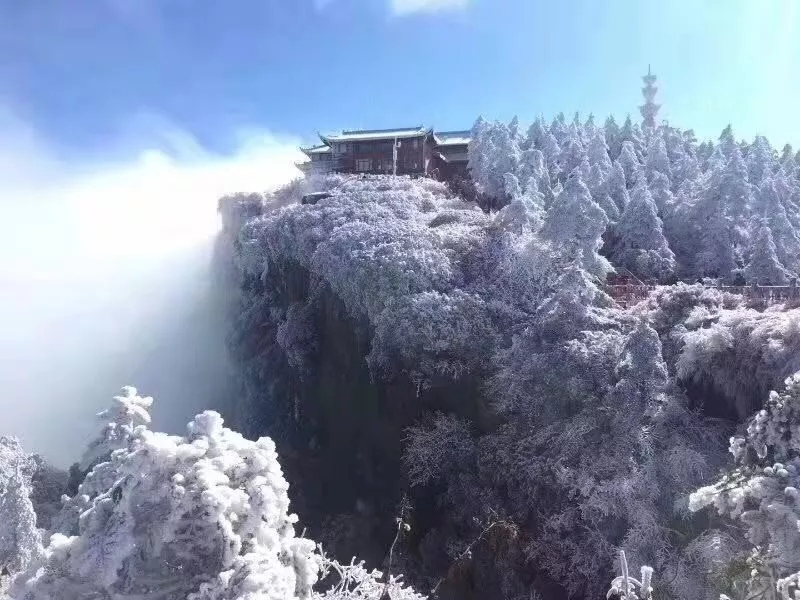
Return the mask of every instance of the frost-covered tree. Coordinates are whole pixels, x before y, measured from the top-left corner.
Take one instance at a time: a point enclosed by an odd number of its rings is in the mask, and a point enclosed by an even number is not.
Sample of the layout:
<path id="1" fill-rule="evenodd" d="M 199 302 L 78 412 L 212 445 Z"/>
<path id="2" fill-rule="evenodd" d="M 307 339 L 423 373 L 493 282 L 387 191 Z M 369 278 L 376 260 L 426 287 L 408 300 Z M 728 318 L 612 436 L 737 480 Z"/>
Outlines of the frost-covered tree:
<path id="1" fill-rule="evenodd" d="M 765 407 L 750 419 L 745 435 L 731 438 L 730 451 L 734 459 L 734 467 L 715 484 L 701 488 L 691 496 L 690 508 L 696 511 L 712 505 L 721 515 L 742 523 L 752 549 L 746 561 L 747 568 L 742 576 L 728 583 L 737 596 L 775 598 L 777 591 L 782 598 L 789 599 L 800 593 L 800 529 L 796 526 L 800 520 L 800 372 L 786 379 L 784 392 L 771 392 Z"/>
<path id="2" fill-rule="evenodd" d="M 793 149 L 791 144 L 786 144 L 782 151 L 780 159 L 780 168 L 786 176 L 794 175 L 798 166 L 794 159 Z"/>
<path id="3" fill-rule="evenodd" d="M 652 178 L 649 187 L 652 196 L 658 210 L 659 216 L 664 217 L 672 214 L 676 207 L 676 199 L 670 188 L 670 182 L 668 178 L 660 172 L 656 172 Z"/>
<path id="4" fill-rule="evenodd" d="M 481 193 L 494 201 L 489 204 L 502 206 L 506 203 L 505 186 L 505 175 L 509 173 L 516 174 L 518 170 L 521 156 L 518 135 L 513 133 L 507 124 L 500 122 L 488 123 L 480 119 L 474 125 L 472 134 L 473 140 L 468 149 L 469 168 L 475 183 Z"/>
<path id="5" fill-rule="evenodd" d="M 606 214 L 610 223 L 614 223 L 619 219 L 620 211 L 616 203 L 609 193 L 608 186 L 608 181 L 610 177 L 605 174 L 602 167 L 597 164 L 593 164 L 589 169 L 585 177 L 586 183 L 594 200 L 603 210 Z M 589 165 L 587 160 L 586 166 Z"/>
<path id="6" fill-rule="evenodd" d="M 615 161 L 606 183 L 607 192 L 617 206 L 620 211 L 624 210 L 630 200 L 624 169 L 618 161 Z"/>
<path id="7" fill-rule="evenodd" d="M 737 147 L 735 138 L 731 124 L 728 124 L 720 134 L 718 147 L 723 156 L 726 160 L 730 157 L 732 153 Z"/>
<path id="8" fill-rule="evenodd" d="M 544 197 L 538 190 L 538 186 L 534 177 L 528 178 L 528 184 L 523 192 L 519 180 L 515 175 L 506 174 L 506 193 L 511 200 L 509 204 L 502 208 L 498 213 L 498 222 L 519 234 L 526 230 L 536 229 L 540 226 L 544 212 Z"/>
<path id="9" fill-rule="evenodd" d="M 602 244 L 602 236 L 608 223 L 608 219 L 604 211 L 592 198 L 591 194 L 578 173 L 574 173 L 567 179 L 564 189 L 555 200 L 553 205 L 547 213 L 541 234 L 558 248 L 563 249 L 577 260 L 580 266 L 592 275 L 603 280 L 608 272 L 612 270 L 608 262 L 597 253 Z"/>
<path id="10" fill-rule="evenodd" d="M 15 574 L 28 567 L 41 553 L 41 536 L 36 523 L 36 516 L 31 499 L 31 479 L 34 468 L 32 458 L 26 454 L 16 439 L 4 436 L 0 438 L 0 572 Z"/>
<path id="11" fill-rule="evenodd" d="M 653 135 L 648 146 L 645 162 L 645 166 L 649 183 L 652 182 L 656 173 L 660 173 L 670 179 L 672 178 L 672 171 L 664 138 L 658 135 Z"/>
<path id="12" fill-rule="evenodd" d="M 790 275 L 778 258 L 776 248 L 770 228 L 766 221 L 762 220 L 760 225 L 752 239 L 749 251 L 749 260 L 744 270 L 744 275 L 749 283 L 755 283 L 765 285 L 784 285 L 788 282 Z"/>
<path id="13" fill-rule="evenodd" d="M 755 185 L 759 185 L 764 178 L 770 176 L 776 171 L 778 164 L 776 154 L 769 142 L 764 136 L 756 136 L 753 142 L 750 146 L 747 158 L 748 177 L 750 182 Z"/>
<path id="14" fill-rule="evenodd" d="M 620 128 L 613 116 L 609 116 L 605 122 L 604 128 L 605 136 L 608 146 L 608 152 L 612 161 L 617 159 L 621 150 L 622 141 Z"/>
<path id="15" fill-rule="evenodd" d="M 560 111 L 553 119 L 550 125 L 550 132 L 555 138 L 559 145 L 563 144 L 567 138 L 569 128 L 564 113 Z"/>
<path id="16" fill-rule="evenodd" d="M 567 137 L 561 146 L 561 152 L 558 159 L 559 169 L 562 174 L 568 174 L 580 166 L 586 157 L 586 151 L 582 141 L 573 127 L 569 132 Z"/>
<path id="17" fill-rule="evenodd" d="M 638 125 L 634 123 L 628 114 L 621 128 L 620 137 L 623 143 L 626 141 L 630 142 L 635 156 L 640 157 L 643 150 L 642 132 Z"/>
<path id="18" fill-rule="evenodd" d="M 542 150 L 544 143 L 544 139 L 548 132 L 548 127 L 542 116 L 537 116 L 527 131 L 527 136 L 524 145 L 524 150 L 537 149 Z"/>
<path id="19" fill-rule="evenodd" d="M 641 166 L 636 154 L 634 146 L 630 141 L 624 141 L 622 147 L 618 161 L 624 172 L 628 189 L 632 189 L 638 183 L 640 178 Z"/>
<path id="20" fill-rule="evenodd" d="M 753 198 L 753 190 L 748 178 L 747 166 L 738 147 L 734 147 L 728 157 L 720 179 L 712 182 L 718 186 L 718 193 L 723 194 L 723 201 L 732 220 L 733 228 L 733 240 L 740 258 L 749 240 L 749 227 L 752 214 Z M 712 177 L 718 174 L 713 168 L 711 172 Z"/>
<path id="21" fill-rule="evenodd" d="M 642 183 L 633 192 L 632 198 L 615 227 L 616 241 L 611 256 L 612 264 L 626 268 L 644 279 L 664 280 L 675 271 L 675 258 L 663 233 L 663 227 L 654 201 L 646 184 Z"/>
<path id="22" fill-rule="evenodd" d="M 399 576 L 365 569 L 362 562 L 343 565 L 321 554 L 313 541 L 295 535 L 296 515 L 289 513 L 288 486 L 276 457 L 275 445 L 268 437 L 252 441 L 223 426 L 221 415 L 210 411 L 197 415 L 188 425 L 184 437 L 150 431 L 145 423 L 137 424 L 104 462 L 96 462 L 77 492 L 83 506 L 74 536 L 53 532 L 42 550 L 24 467 L 25 455 L 2 438 L 0 456 L 0 565 L 14 576 L 8 593 L 13 600 L 110 598 L 148 600 L 185 598 L 189 600 L 310 599 L 423 600 L 422 596 L 405 586 Z M 325 589 L 314 590 L 315 583 L 333 572 Z M 124 411 L 117 411 L 120 428 L 131 422 Z M 4 460 L 13 455 L 21 460 Z"/>
<path id="23" fill-rule="evenodd" d="M 80 468 L 84 471 L 90 470 L 92 466 L 107 459 L 115 450 L 127 447 L 128 442 L 136 427 L 140 425 L 149 425 L 151 420 L 149 410 L 152 403 L 152 398 L 139 396 L 136 389 L 131 387 L 124 387 L 119 396 L 114 397 L 110 408 L 100 412 L 97 416 L 104 424 L 98 438 L 90 442 L 80 462 Z"/>
<path id="24" fill-rule="evenodd" d="M 220 416 L 209 411 L 197 416 L 189 425 L 185 438 L 150 432 L 143 424 L 134 429 L 126 446 L 113 454 L 109 462 L 97 464 L 89 477 L 102 468 L 109 488 L 93 498 L 81 516 L 77 536 L 52 535 L 43 557 L 15 580 L 11 596 L 32 600 L 58 597 L 65 600 L 94 597 L 184 598 L 243 598 L 258 592 L 274 598 L 306 598 L 317 578 L 319 564 L 313 553 L 314 543 L 294 536 L 295 517 L 288 513 L 287 485 L 277 463 L 274 445 L 268 438 L 252 442 L 223 427 Z"/>
<path id="25" fill-rule="evenodd" d="M 786 180 L 780 177 L 766 178 L 759 187 L 756 194 L 757 202 L 755 210 L 756 215 L 766 219 L 773 237 L 779 262 L 793 272 L 800 271 L 800 234 L 791 222 L 786 209 L 790 202 L 789 198 L 791 187 Z"/>
<path id="26" fill-rule="evenodd" d="M 608 176 L 612 168 L 612 162 L 609 156 L 609 149 L 606 142 L 606 138 L 603 129 L 597 129 L 590 139 L 587 150 L 587 157 L 591 165 L 598 167 L 604 176 Z"/>
<path id="27" fill-rule="evenodd" d="M 725 166 L 722 162 L 722 157 L 718 157 L 706 179 L 700 197 L 693 208 L 693 225 L 698 231 L 699 249 L 696 260 L 696 272 L 701 275 L 712 277 L 729 278 L 738 265 L 737 258 L 736 236 L 734 230 L 734 220 L 731 216 L 727 202 L 729 195 L 726 190 L 725 175 Z"/>

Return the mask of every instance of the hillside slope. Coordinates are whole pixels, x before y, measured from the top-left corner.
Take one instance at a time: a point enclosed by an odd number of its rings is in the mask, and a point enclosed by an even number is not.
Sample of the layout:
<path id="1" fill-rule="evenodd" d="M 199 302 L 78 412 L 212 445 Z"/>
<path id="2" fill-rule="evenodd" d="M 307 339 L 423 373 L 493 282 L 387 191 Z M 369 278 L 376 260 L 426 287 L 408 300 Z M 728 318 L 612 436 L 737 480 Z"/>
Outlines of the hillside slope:
<path id="1" fill-rule="evenodd" d="M 687 511 L 689 493 L 710 480 L 725 462 L 726 438 L 797 367 L 797 310 L 765 313 L 743 307 L 741 298 L 696 285 L 663 286 L 644 303 L 626 311 L 618 309 L 598 284 L 611 267 L 599 253 L 608 221 L 577 178 L 569 178 L 547 209 L 516 200 L 490 216 L 427 179 L 333 177 L 297 183 L 269 197 L 235 195 L 220 201 L 226 228 L 218 243 L 219 269 L 240 292 L 232 310 L 231 350 L 239 369 L 241 393 L 234 424 L 252 435 L 267 433 L 277 440 L 293 490 L 292 499 L 324 544 L 342 560 L 358 554 L 379 565 L 396 534 L 391 515 L 402 515 L 412 525 L 393 557 L 419 589 L 431 589 L 444 576 L 439 597 L 523 598 L 533 589 L 550 597 L 604 593 L 617 548 L 624 548 L 635 564 L 652 564 L 657 571 L 675 574 L 662 591 L 681 598 L 715 598 L 724 556 L 745 552 L 747 543 L 707 531 L 708 517 Z M 726 356 L 737 356 L 737 379 L 758 382 L 746 389 L 728 384 Z M 314 205 L 295 204 L 309 190 L 325 190 L 332 195 Z M 768 357 L 747 348 L 765 336 L 772 339 Z"/>

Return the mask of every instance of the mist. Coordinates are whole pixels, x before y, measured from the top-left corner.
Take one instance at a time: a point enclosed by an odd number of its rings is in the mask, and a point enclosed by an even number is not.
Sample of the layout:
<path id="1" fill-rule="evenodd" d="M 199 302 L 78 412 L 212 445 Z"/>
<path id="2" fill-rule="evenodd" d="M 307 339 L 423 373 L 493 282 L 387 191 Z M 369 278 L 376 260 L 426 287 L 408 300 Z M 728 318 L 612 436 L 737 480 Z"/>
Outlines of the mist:
<path id="1" fill-rule="evenodd" d="M 216 204 L 221 195 L 236 191 L 264 191 L 296 177 L 297 141 L 253 131 L 241 135 L 237 151 L 222 156 L 206 150 L 189 135 L 158 118 L 145 133 L 113 142 L 103 154 L 111 159 L 73 159 L 56 152 L 45 136 L 9 112 L 0 110 L 0 367 L 0 433 L 18 436 L 29 452 L 37 452 L 62 468 L 77 460 L 87 440 L 98 429 L 94 414 L 105 407 L 124 384 L 154 397 L 154 428 L 181 433 L 191 416 L 208 407 L 223 410 L 232 389 L 224 344 L 226 291 L 213 287 L 209 268 L 214 237 L 219 226 Z"/>

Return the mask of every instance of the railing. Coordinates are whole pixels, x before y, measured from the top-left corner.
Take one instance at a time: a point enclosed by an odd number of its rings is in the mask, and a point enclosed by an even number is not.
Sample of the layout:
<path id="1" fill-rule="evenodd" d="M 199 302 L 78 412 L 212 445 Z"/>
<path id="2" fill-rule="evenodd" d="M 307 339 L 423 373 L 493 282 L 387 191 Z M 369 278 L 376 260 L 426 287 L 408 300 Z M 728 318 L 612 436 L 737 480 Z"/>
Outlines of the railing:
<path id="1" fill-rule="evenodd" d="M 646 298 L 657 286 L 644 284 L 619 284 L 606 286 L 607 291 L 617 304 L 624 308 L 629 307 Z"/>
<path id="2" fill-rule="evenodd" d="M 800 286 L 796 285 L 778 286 L 761 286 L 757 285 L 743 286 L 721 286 L 706 286 L 720 291 L 742 296 L 750 300 L 762 301 L 767 305 L 784 303 L 794 301 L 800 302 Z M 607 292 L 619 306 L 626 308 L 646 298 L 658 286 L 645 284 L 622 284 L 618 285 L 609 285 L 605 288 Z"/>
<path id="3" fill-rule="evenodd" d="M 780 286 L 766 286 L 754 285 L 752 286 L 718 286 L 717 289 L 726 292 L 745 296 L 749 299 L 765 300 L 768 304 L 777 303 L 782 303 L 794 300 L 800 300 L 800 287 L 796 285 Z"/>

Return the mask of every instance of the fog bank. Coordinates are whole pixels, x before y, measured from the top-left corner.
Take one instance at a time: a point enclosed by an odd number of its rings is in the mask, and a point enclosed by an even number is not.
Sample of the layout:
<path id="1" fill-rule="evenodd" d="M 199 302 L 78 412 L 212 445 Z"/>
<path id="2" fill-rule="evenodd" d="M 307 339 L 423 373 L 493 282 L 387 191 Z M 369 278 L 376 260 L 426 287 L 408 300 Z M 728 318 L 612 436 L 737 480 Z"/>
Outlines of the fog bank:
<path id="1" fill-rule="evenodd" d="M 222 408 L 227 392 L 223 318 L 224 290 L 213 289 L 209 271 L 212 243 L 219 223 L 215 204 L 222 193 L 266 190 L 295 177 L 296 141 L 255 132 L 243 136 L 237 152 L 224 156 L 208 152 L 189 136 L 162 121 L 132 142 L 121 140 L 107 151 L 115 160 L 76 161 L 56 155 L 41 134 L 0 108 L 0 290 L 0 380 L 4 383 L 0 400 L 0 433 L 17 435 L 29 451 L 39 452 L 62 467 L 75 460 L 97 425 L 93 417 L 123 385 L 130 384 L 155 397 L 154 416 L 156 429 L 180 432 L 190 417 L 203 408 Z"/>

